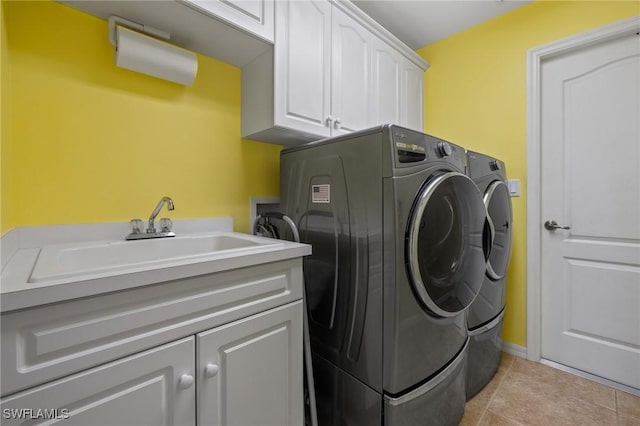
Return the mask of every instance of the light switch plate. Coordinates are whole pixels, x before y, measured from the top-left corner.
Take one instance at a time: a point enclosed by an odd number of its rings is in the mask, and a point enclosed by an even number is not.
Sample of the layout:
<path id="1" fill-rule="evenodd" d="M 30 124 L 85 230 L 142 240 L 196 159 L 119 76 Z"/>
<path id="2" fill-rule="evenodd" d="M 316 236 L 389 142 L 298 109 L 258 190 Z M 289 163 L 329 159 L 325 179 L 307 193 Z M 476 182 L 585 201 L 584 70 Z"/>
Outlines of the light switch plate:
<path id="1" fill-rule="evenodd" d="M 520 195 L 520 180 L 518 179 L 511 179 L 507 181 L 507 183 L 508 187 L 510 196 L 513 197 L 519 197 Z"/>

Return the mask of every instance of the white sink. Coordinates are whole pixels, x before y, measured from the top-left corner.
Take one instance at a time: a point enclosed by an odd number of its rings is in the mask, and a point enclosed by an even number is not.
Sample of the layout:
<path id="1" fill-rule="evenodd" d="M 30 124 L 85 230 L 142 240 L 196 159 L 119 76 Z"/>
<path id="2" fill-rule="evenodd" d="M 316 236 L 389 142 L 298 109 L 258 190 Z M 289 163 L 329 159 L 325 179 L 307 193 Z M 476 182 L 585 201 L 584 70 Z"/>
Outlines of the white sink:
<path id="1" fill-rule="evenodd" d="M 236 256 L 246 252 L 253 252 L 277 247 L 282 245 L 281 241 L 262 238 L 236 233 L 217 233 L 212 233 L 133 241 L 101 241 L 47 246 L 42 248 L 29 279 L 30 283 L 68 278 L 77 276 L 110 273 L 128 272 L 134 269 L 158 267 L 160 265 L 171 265 L 204 260 L 205 256 L 214 259 Z"/>

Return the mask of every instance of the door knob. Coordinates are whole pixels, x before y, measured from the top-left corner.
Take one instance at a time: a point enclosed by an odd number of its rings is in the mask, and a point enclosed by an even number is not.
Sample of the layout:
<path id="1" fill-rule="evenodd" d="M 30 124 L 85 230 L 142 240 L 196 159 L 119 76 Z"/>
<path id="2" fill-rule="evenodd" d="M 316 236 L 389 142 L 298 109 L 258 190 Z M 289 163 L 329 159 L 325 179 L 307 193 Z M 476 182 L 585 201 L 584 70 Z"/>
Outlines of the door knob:
<path id="1" fill-rule="evenodd" d="M 554 231 L 557 229 L 569 230 L 571 228 L 568 226 L 560 226 L 556 221 L 552 220 L 551 221 L 547 220 L 544 224 L 545 229 L 546 229 L 550 231 Z"/>

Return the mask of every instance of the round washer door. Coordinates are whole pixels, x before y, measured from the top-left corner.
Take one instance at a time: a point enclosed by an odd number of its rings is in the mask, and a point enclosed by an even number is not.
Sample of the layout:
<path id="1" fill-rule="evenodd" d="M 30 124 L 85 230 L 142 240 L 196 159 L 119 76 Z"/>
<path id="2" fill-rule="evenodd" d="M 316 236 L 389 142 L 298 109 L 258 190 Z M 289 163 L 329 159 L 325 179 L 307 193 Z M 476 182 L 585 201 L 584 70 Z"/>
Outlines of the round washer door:
<path id="1" fill-rule="evenodd" d="M 490 251 L 487 260 L 486 275 L 493 280 L 500 280 L 505 276 L 507 269 L 511 250 L 512 238 L 512 213 L 510 195 L 506 184 L 502 181 L 494 181 L 487 189 L 484 196 L 484 201 L 488 215 L 488 221 L 490 225 Z"/>
<path id="2" fill-rule="evenodd" d="M 406 261 L 414 292 L 420 301 L 434 314 L 444 317 L 456 316 L 471 304 L 480 290 L 485 275 L 486 263 L 483 247 L 483 232 L 486 216 L 486 210 L 482 196 L 475 183 L 466 175 L 456 172 L 447 172 L 431 178 L 422 188 L 414 204 L 410 218 L 407 234 Z"/>

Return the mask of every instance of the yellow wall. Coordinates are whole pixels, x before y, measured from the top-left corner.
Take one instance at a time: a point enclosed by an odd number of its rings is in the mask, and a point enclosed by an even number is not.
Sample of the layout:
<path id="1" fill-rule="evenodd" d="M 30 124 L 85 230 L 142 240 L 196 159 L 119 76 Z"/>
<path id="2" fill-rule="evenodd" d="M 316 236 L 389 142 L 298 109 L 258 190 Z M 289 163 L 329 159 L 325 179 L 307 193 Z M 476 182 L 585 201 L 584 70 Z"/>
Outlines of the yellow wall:
<path id="1" fill-rule="evenodd" d="M 432 65 L 425 75 L 425 131 L 472 149 L 485 152 L 505 161 L 509 178 L 521 180 L 522 197 L 512 198 L 514 213 L 514 243 L 507 283 L 507 308 L 503 336 L 504 340 L 522 346 L 526 345 L 526 133 L 527 50 L 575 34 L 623 19 L 640 13 L 640 1 L 617 2 L 613 1 L 587 2 L 538 1 L 421 49 L 417 52 Z"/>
<path id="2" fill-rule="evenodd" d="M 6 220 L 9 215 L 4 213 L 8 205 L 5 201 L 9 193 L 7 172 L 8 168 L 6 163 L 9 157 L 8 152 L 9 144 L 3 142 L 9 140 L 10 119 L 9 98 L 10 90 L 8 50 L 5 20 L 3 7 L 0 7 L 0 106 L 0 230 L 6 229 Z"/>
<path id="3" fill-rule="evenodd" d="M 176 209 L 168 216 L 175 218 L 233 216 L 237 230 L 248 231 L 249 196 L 276 196 L 279 191 L 279 146 L 242 140 L 240 136 L 241 73 L 239 68 L 199 55 L 198 75 L 192 87 L 186 87 L 116 67 L 105 21 L 54 2 L 2 2 L 7 46 L 3 45 L 3 77 L 7 49 L 11 82 L 10 115 L 5 114 L 5 93 L 3 84 L 2 125 L 10 124 L 10 136 L 2 139 L 2 231 L 26 225 L 127 221 L 134 217 L 146 218 L 163 194 L 174 198 Z"/>

